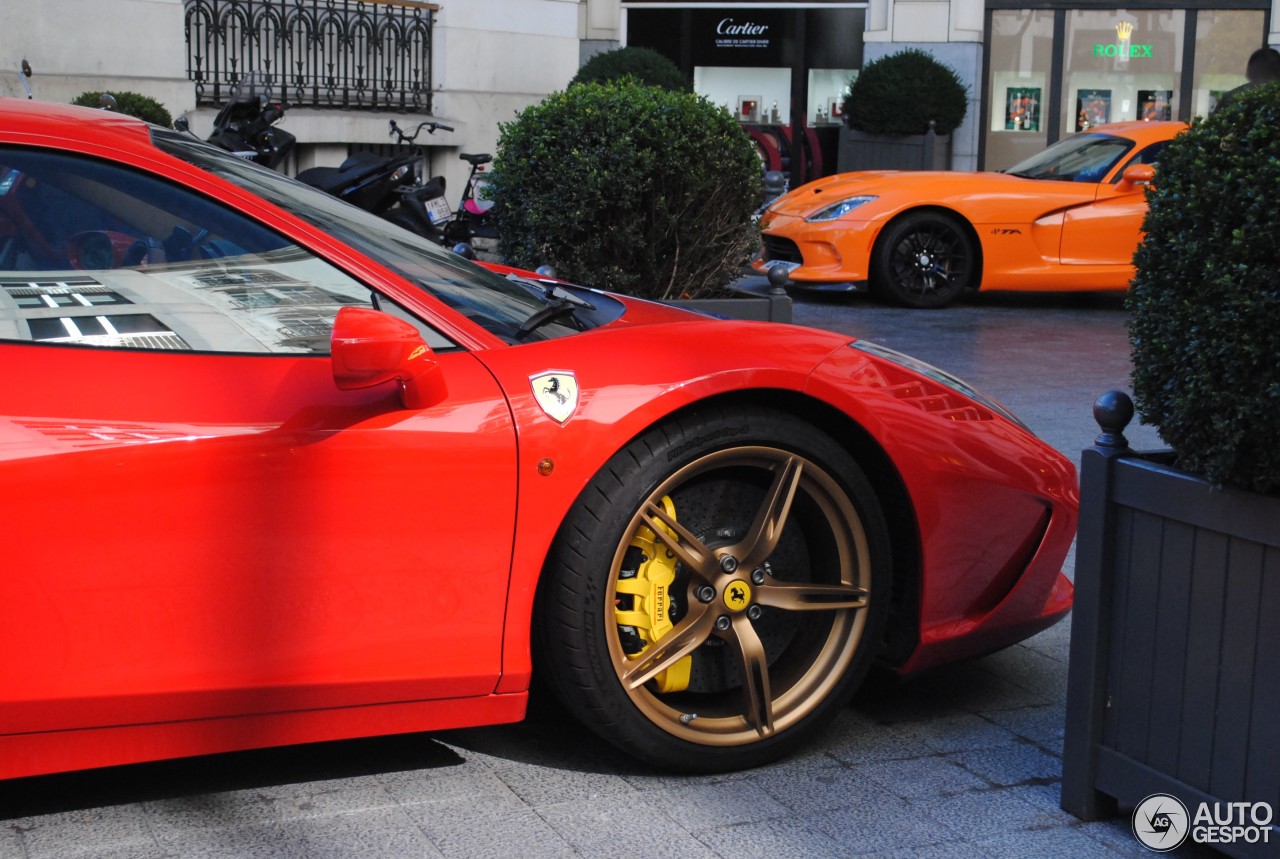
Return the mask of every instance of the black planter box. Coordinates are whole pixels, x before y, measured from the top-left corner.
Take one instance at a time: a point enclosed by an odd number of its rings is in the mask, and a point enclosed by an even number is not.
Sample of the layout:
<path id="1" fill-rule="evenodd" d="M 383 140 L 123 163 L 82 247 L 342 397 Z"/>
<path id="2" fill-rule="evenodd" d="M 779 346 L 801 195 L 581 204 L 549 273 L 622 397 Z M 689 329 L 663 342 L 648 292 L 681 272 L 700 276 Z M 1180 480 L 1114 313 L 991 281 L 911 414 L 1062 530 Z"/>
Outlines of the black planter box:
<path id="1" fill-rule="evenodd" d="M 872 134 L 847 128 L 842 129 L 838 157 L 838 172 L 869 170 L 946 170 L 950 168 L 950 135 L 925 134 L 900 137 Z"/>
<path id="2" fill-rule="evenodd" d="M 1081 503 L 1068 683 L 1061 806 L 1086 821 L 1112 815 L 1157 793 L 1171 794 L 1187 806 L 1191 832 L 1200 803 L 1267 803 L 1280 816 L 1280 499 L 1215 486 L 1170 466 L 1170 454 L 1138 454 L 1128 449 L 1122 431 L 1133 411 L 1127 396 L 1108 394 L 1094 410 L 1105 431 L 1081 459 Z M 1271 821 L 1268 843 L 1213 844 L 1232 856 L 1280 856 L 1280 821 Z"/>
<path id="3" fill-rule="evenodd" d="M 764 277 L 750 277 L 732 285 L 729 289 L 732 295 L 721 298 L 689 299 L 676 299 L 664 302 L 679 307 L 729 319 L 788 323 L 792 321 L 792 300 L 781 287 L 772 288 Z"/>

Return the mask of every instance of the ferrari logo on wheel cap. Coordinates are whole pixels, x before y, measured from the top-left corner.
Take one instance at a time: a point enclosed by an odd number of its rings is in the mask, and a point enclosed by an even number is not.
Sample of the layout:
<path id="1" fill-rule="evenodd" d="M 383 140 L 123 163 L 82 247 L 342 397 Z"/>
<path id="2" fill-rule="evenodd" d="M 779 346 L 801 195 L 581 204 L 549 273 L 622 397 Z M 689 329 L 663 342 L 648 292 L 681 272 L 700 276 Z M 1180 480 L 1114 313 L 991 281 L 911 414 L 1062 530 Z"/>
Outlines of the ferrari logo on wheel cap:
<path id="1" fill-rule="evenodd" d="M 578 384 L 574 373 L 569 371 L 551 371 L 530 378 L 533 395 L 540 408 L 549 416 L 561 424 L 565 423 L 574 412 L 578 402 Z"/>
<path id="2" fill-rule="evenodd" d="M 752 594 L 750 585 L 746 581 L 740 580 L 734 580 L 725 589 L 722 597 L 725 607 L 732 611 L 744 611 L 751 603 Z"/>

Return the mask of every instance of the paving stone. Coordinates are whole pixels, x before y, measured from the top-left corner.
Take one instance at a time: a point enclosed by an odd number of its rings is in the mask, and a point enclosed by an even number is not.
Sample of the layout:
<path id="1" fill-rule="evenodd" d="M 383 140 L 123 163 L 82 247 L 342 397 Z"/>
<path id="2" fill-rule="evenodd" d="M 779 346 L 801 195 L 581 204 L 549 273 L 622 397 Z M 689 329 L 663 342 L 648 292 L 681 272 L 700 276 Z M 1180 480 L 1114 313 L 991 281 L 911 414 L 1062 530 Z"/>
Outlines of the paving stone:
<path id="1" fill-rule="evenodd" d="M 825 834 L 838 843 L 840 856 L 859 856 L 911 848 L 932 846 L 958 840 L 947 826 L 916 805 L 886 794 L 876 800 L 851 807 L 824 812 L 801 819 L 807 826 Z"/>
<path id="2" fill-rule="evenodd" d="M 751 823 L 766 819 L 788 817 L 791 809 L 775 800 L 750 781 L 732 781 L 718 784 L 707 784 L 673 788 L 665 792 L 667 814 L 683 827 L 696 835 L 702 830 L 744 823 Z"/>
<path id="3" fill-rule="evenodd" d="M 855 768 L 882 786 L 888 794 L 908 799 L 918 799 L 934 796 L 943 796 L 992 786 L 990 781 L 977 776 L 946 755 L 937 755 L 916 759 L 871 763 Z"/>
<path id="4" fill-rule="evenodd" d="M 849 845 L 813 827 L 805 820 L 787 818 L 737 824 L 701 831 L 699 837 L 720 857 L 733 857 L 737 859 L 809 859 L 813 857 L 840 857 L 851 856 Z"/>
<path id="5" fill-rule="evenodd" d="M 599 859 L 638 859 L 714 859 L 719 855 L 704 843 L 705 839 L 696 837 L 667 815 L 667 801 L 651 795 L 609 796 L 539 807 L 538 814 L 567 842 L 582 855 Z"/>
<path id="6" fill-rule="evenodd" d="M 947 752 L 980 748 L 1006 748 L 1016 741 L 1017 737 L 1011 731 L 995 722 L 973 713 L 965 713 L 957 715 L 949 715 L 934 719 L 899 724 L 897 729 L 927 752 Z"/>
<path id="7" fill-rule="evenodd" d="M 157 846 L 146 815 L 140 806 L 132 804 L 123 806 L 109 806 L 5 821 L 5 827 L 21 834 L 21 845 L 28 859 L 87 857 L 95 857 L 104 849 L 147 851 Z"/>
<path id="8" fill-rule="evenodd" d="M 522 859 L 537 859 L 574 856 L 575 852 L 570 844 L 533 810 L 511 793 L 501 797 L 485 796 L 404 806 L 403 810 L 427 836 L 435 847 L 446 857 L 506 856 L 517 847 Z"/>
<path id="9" fill-rule="evenodd" d="M 495 769 L 495 774 L 524 802 L 534 808 L 577 800 L 589 800 L 604 796 L 635 794 L 636 790 L 629 782 L 620 776 L 608 773 L 599 773 L 564 770 L 553 767 L 526 767 Z"/>
<path id="10" fill-rule="evenodd" d="M 750 784 L 793 811 L 804 814 L 812 814 L 821 811 L 867 805 L 876 801 L 883 793 L 883 788 L 858 767 L 844 764 L 832 758 L 819 761 L 807 761 L 799 764 L 775 766 L 755 772 L 748 780 Z"/>
<path id="11" fill-rule="evenodd" d="M 1042 751 L 1032 744 L 1017 742 L 1005 748 L 983 748 L 950 753 L 949 758 L 969 772 L 995 786 L 1021 785 L 1033 782 L 1056 781 L 1061 780 L 1062 768 L 1061 759 Z"/>

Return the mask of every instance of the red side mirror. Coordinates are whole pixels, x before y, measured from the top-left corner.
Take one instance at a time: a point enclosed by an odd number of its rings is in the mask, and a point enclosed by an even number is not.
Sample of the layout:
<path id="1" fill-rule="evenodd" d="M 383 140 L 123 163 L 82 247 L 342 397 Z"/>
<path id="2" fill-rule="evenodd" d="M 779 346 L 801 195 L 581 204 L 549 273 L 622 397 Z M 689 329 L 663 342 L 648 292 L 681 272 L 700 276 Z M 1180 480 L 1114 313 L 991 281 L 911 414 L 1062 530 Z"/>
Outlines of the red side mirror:
<path id="1" fill-rule="evenodd" d="M 420 409 L 441 401 L 446 393 L 443 371 L 417 329 L 401 319 L 369 308 L 348 306 L 340 309 L 336 317 L 331 339 L 331 354 L 335 383 L 339 389 L 347 390 L 371 387 L 395 381 L 399 384 L 404 408 Z"/>

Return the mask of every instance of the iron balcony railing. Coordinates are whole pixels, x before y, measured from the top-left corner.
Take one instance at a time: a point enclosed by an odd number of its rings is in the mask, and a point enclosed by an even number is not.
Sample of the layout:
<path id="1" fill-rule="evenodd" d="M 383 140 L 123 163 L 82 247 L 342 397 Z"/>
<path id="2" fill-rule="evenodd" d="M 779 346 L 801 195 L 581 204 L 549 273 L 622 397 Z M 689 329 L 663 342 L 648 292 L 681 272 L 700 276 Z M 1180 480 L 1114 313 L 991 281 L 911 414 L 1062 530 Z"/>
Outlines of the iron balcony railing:
<path id="1" fill-rule="evenodd" d="M 195 84 L 198 105 L 225 104 L 233 88 L 247 75 L 253 74 L 270 87 L 272 95 L 296 106 L 358 110 L 391 110 L 430 114 L 432 89 L 431 66 L 433 15 L 438 5 L 407 0 L 184 0 L 189 77 Z"/>

